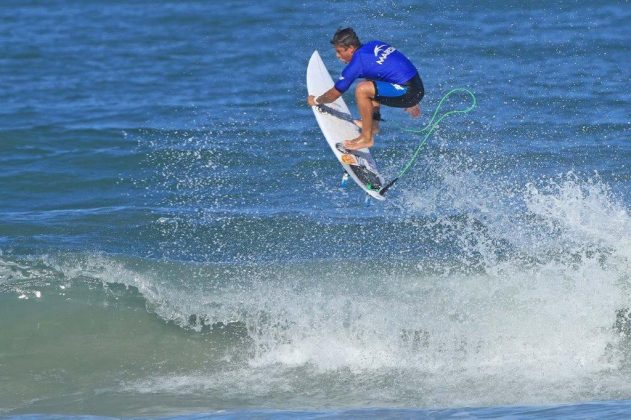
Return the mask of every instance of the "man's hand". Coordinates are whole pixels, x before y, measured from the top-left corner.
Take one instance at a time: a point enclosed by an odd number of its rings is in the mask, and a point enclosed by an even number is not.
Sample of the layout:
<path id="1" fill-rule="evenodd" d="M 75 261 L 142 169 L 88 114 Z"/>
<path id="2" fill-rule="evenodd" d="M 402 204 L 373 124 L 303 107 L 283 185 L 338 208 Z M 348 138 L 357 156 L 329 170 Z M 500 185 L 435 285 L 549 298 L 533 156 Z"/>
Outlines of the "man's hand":
<path id="1" fill-rule="evenodd" d="M 319 102 L 317 105 L 315 102 L 316 97 L 310 94 L 307 99 L 307 103 L 311 106 L 315 106 L 321 104 L 328 104 L 333 102 L 337 100 L 342 94 L 342 93 L 338 91 L 334 86 L 319 97 Z"/>

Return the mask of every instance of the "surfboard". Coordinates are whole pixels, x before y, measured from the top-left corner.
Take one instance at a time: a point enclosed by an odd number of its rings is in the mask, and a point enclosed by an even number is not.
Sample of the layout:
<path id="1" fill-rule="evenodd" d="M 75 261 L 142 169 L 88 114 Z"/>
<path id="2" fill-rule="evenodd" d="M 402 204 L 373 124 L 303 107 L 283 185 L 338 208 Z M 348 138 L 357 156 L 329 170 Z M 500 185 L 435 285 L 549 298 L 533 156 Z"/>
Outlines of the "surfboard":
<path id="1" fill-rule="evenodd" d="M 345 150 L 342 145 L 345 140 L 353 139 L 359 136 L 360 132 L 352 117 L 348 107 L 341 96 L 333 103 L 323 104 L 312 107 L 317 122 L 326 140 L 334 154 L 346 172 L 355 182 L 361 188 L 369 195 L 378 200 L 385 200 L 384 196 L 378 193 L 384 185 L 384 179 L 379 173 L 375 162 L 368 148 L 352 151 Z M 308 93 L 317 97 L 321 95 L 335 85 L 328 71 L 317 50 L 312 55 L 308 64 L 306 77 Z"/>

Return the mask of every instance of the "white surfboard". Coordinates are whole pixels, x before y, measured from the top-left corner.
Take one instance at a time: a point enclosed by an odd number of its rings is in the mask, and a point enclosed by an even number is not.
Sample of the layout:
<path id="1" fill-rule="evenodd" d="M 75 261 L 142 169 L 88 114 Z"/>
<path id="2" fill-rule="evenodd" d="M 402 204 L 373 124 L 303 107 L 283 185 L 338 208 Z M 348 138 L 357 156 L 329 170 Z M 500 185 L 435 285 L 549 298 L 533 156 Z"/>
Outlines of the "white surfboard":
<path id="1" fill-rule="evenodd" d="M 358 127 L 354 124 L 352 116 L 342 97 L 339 97 L 335 102 L 312 107 L 317 121 L 328 143 L 336 157 L 350 177 L 368 194 L 377 200 L 385 200 L 384 196 L 378 193 L 384 184 L 384 179 L 379 173 L 375 162 L 368 148 L 352 151 L 348 151 L 338 146 L 346 140 L 353 139 L 359 136 L 360 132 Z M 317 50 L 310 57 L 307 69 L 307 87 L 309 95 L 320 96 L 332 87 L 334 83 Z"/>

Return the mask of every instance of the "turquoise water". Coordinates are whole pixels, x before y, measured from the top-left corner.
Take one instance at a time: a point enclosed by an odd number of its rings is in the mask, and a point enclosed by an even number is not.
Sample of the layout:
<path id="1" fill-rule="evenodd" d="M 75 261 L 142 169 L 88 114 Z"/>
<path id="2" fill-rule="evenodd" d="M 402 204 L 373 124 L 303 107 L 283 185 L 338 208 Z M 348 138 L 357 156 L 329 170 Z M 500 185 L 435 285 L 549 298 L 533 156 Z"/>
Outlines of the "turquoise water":
<path id="1" fill-rule="evenodd" d="M 628 87 L 631 65 L 631 6 L 620 2 L 402 2 L 234 2 L 222 7 L 209 2 L 59 2 L 3 2 L 0 6 L 0 102 L 0 361 L 0 415 L 26 418 L 57 415 L 223 417 L 370 417 L 529 416 L 533 417 L 629 415 L 631 360 L 631 241 L 631 98 Z M 472 113 L 444 120 L 413 168 L 389 191 L 387 201 L 368 203 L 357 187 L 340 188 L 341 173 L 306 103 L 305 69 L 309 57 L 316 48 L 335 77 L 342 68 L 328 42 L 336 27 L 352 25 L 363 40 L 385 39 L 410 56 L 420 70 L 427 90 L 421 120 L 411 120 L 402 111 L 388 108 L 373 152 L 386 179 L 396 175 L 422 138 L 414 131 L 426 124 L 443 94 L 457 86 L 475 91 L 479 106 Z M 455 98 L 445 107 L 466 108 L 469 98 Z"/>

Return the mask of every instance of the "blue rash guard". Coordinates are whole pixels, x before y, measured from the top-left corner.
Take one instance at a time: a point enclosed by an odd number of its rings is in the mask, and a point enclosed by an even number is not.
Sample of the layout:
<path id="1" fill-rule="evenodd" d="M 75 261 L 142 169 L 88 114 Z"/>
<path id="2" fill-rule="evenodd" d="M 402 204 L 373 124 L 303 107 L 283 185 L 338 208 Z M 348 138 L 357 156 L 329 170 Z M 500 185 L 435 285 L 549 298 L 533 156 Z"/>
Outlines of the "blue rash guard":
<path id="1" fill-rule="evenodd" d="M 359 78 L 363 78 L 375 81 L 382 81 L 395 84 L 404 84 L 414 78 L 418 73 L 417 69 L 407 57 L 393 47 L 384 42 L 375 40 L 362 45 L 353 55 L 351 60 L 343 70 L 341 76 L 335 84 L 335 88 L 342 93 L 349 89 L 353 82 Z"/>

